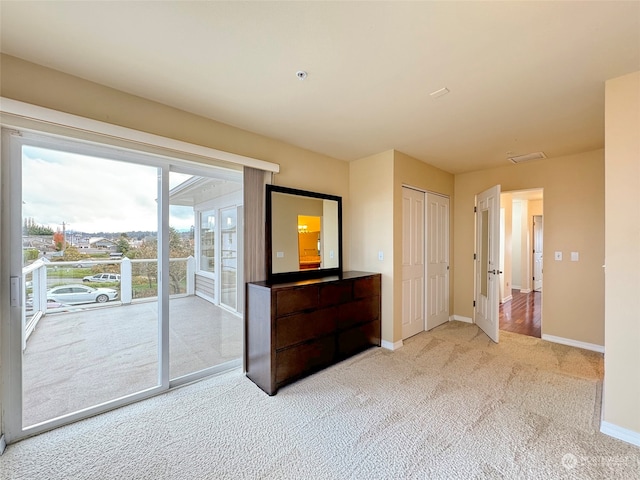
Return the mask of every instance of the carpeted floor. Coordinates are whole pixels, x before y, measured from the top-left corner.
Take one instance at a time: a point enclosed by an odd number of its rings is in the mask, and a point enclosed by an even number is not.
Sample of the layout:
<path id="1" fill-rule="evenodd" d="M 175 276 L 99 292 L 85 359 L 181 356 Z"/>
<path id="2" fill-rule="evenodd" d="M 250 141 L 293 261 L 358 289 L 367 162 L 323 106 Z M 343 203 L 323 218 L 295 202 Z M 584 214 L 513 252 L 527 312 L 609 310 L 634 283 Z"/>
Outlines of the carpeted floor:
<path id="1" fill-rule="evenodd" d="M 0 477 L 6 479 L 313 479 L 548 478 L 640 479 L 640 449 L 598 433 L 603 355 L 503 332 L 500 345 L 493 344 L 474 325 L 452 322 L 407 340 L 404 347 L 394 352 L 375 348 L 280 390 L 276 396 L 267 396 L 239 372 L 225 374 L 11 445 L 0 459 Z"/>

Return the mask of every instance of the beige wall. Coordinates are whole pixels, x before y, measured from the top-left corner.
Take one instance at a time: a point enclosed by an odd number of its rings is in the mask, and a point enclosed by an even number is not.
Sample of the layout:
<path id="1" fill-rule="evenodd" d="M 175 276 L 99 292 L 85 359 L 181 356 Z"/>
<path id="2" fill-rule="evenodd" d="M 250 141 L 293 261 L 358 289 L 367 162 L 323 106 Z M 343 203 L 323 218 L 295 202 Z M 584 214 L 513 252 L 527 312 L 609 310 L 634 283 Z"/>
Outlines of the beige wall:
<path id="1" fill-rule="evenodd" d="M 382 326 L 382 339 L 386 342 L 394 342 L 393 294 L 393 263 L 394 240 L 391 226 L 393 225 L 393 151 L 387 151 L 373 156 L 353 161 L 349 165 L 350 170 L 351 230 L 351 247 L 350 257 L 353 270 L 382 273 L 382 310 L 381 314 Z M 377 254 L 383 251 L 384 259 L 380 261 Z"/>
<path id="2" fill-rule="evenodd" d="M 512 237 L 513 233 L 512 229 L 513 211 L 513 197 L 511 193 L 503 193 L 501 196 L 501 208 L 504 212 L 504 222 L 502 226 L 503 237 L 501 235 L 501 253 L 502 261 L 500 266 L 502 271 L 500 287 L 500 299 L 501 303 L 509 299 L 512 294 L 511 290 L 513 282 L 512 279 Z"/>
<path id="3" fill-rule="evenodd" d="M 640 444 L 640 208 L 640 106 L 640 72 L 611 80 L 606 83 L 605 130 L 605 189 L 606 211 L 605 242 L 606 264 L 605 297 L 605 372 L 603 414 L 604 421 L 635 433 L 636 443 Z"/>
<path id="4" fill-rule="evenodd" d="M 351 258 L 354 269 L 379 272 L 383 273 L 382 296 L 382 333 L 383 341 L 396 344 L 402 340 L 402 296 L 401 287 L 402 270 L 400 244 L 402 246 L 402 185 L 408 185 L 420 189 L 449 196 L 451 206 L 453 202 L 453 175 L 424 163 L 400 152 L 391 150 L 350 163 L 350 191 L 352 206 L 352 237 Z M 380 261 L 377 254 L 383 251 L 384 259 Z M 450 229 L 450 238 L 454 237 Z"/>
<path id="5" fill-rule="evenodd" d="M 274 184 L 335 195 L 343 197 L 343 223 L 349 225 L 349 168 L 348 163 L 234 127 L 135 96 L 6 55 L 0 55 L 0 94 L 5 97 L 97 120 L 212 148 L 280 164 L 280 173 L 274 176 Z M 345 228 L 343 241 L 349 242 L 349 231 Z M 347 252 L 343 261 L 346 268 L 349 264 Z"/>
<path id="6" fill-rule="evenodd" d="M 563 251 L 565 260 L 556 263 L 548 253 L 544 261 L 544 291 L 542 315 L 542 333 L 597 345 L 604 345 L 604 275 L 601 267 L 604 256 L 604 166 L 603 151 L 599 150 L 576 155 L 555 158 L 455 175 L 454 240 L 454 315 L 473 318 L 474 282 L 474 203 L 476 194 L 496 184 L 501 184 L 503 192 L 544 187 L 545 226 L 544 243 L 546 252 Z M 579 251 L 580 262 L 568 262 L 569 251 Z"/>

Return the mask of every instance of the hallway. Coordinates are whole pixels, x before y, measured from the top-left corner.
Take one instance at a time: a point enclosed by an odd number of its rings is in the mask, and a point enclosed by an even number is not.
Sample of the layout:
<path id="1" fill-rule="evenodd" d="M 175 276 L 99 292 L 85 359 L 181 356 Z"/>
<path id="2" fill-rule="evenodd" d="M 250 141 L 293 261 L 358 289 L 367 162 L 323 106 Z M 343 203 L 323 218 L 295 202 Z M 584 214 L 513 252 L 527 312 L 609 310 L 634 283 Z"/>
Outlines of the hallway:
<path id="1" fill-rule="evenodd" d="M 535 291 L 528 293 L 522 293 L 515 288 L 512 292 L 512 299 L 499 306 L 499 326 L 501 330 L 534 337 L 541 338 L 541 301 L 542 293 Z"/>

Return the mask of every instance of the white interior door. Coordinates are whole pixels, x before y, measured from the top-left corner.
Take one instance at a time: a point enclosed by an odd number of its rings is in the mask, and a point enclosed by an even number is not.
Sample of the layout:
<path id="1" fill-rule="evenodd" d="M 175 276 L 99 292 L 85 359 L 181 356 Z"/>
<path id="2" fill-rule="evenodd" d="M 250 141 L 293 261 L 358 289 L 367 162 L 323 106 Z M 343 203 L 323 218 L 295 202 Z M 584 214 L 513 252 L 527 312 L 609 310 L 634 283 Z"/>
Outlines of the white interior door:
<path id="1" fill-rule="evenodd" d="M 425 267 L 424 256 L 424 238 L 425 196 L 424 192 L 417 191 L 403 186 L 402 257 L 402 338 L 405 339 L 424 330 Z"/>
<path id="2" fill-rule="evenodd" d="M 533 235 L 534 239 L 533 258 L 533 282 L 534 286 L 533 289 L 537 291 L 542 291 L 543 275 L 543 218 L 540 214 L 533 217 Z"/>
<path id="3" fill-rule="evenodd" d="M 449 320 L 449 198 L 427 192 L 427 208 L 426 212 L 427 222 L 427 258 L 426 269 L 427 283 L 426 304 L 427 308 L 426 323 L 426 329 L 429 330 Z"/>
<path id="4" fill-rule="evenodd" d="M 500 276 L 499 263 L 500 199 L 500 184 L 476 195 L 476 235 L 477 243 L 475 272 L 476 270 L 475 322 L 496 344 L 499 339 L 499 280 Z"/>

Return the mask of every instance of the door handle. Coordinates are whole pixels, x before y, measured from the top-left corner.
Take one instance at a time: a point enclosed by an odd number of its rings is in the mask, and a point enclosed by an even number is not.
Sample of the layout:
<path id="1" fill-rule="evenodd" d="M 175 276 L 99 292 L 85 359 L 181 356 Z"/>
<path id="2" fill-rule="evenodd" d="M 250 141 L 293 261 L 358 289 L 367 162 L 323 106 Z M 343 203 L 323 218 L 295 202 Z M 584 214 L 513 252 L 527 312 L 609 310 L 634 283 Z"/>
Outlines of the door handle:
<path id="1" fill-rule="evenodd" d="M 498 275 L 503 273 L 503 271 L 495 270 L 496 269 L 488 271 L 488 273 L 495 274 L 493 275 L 498 274 Z"/>

